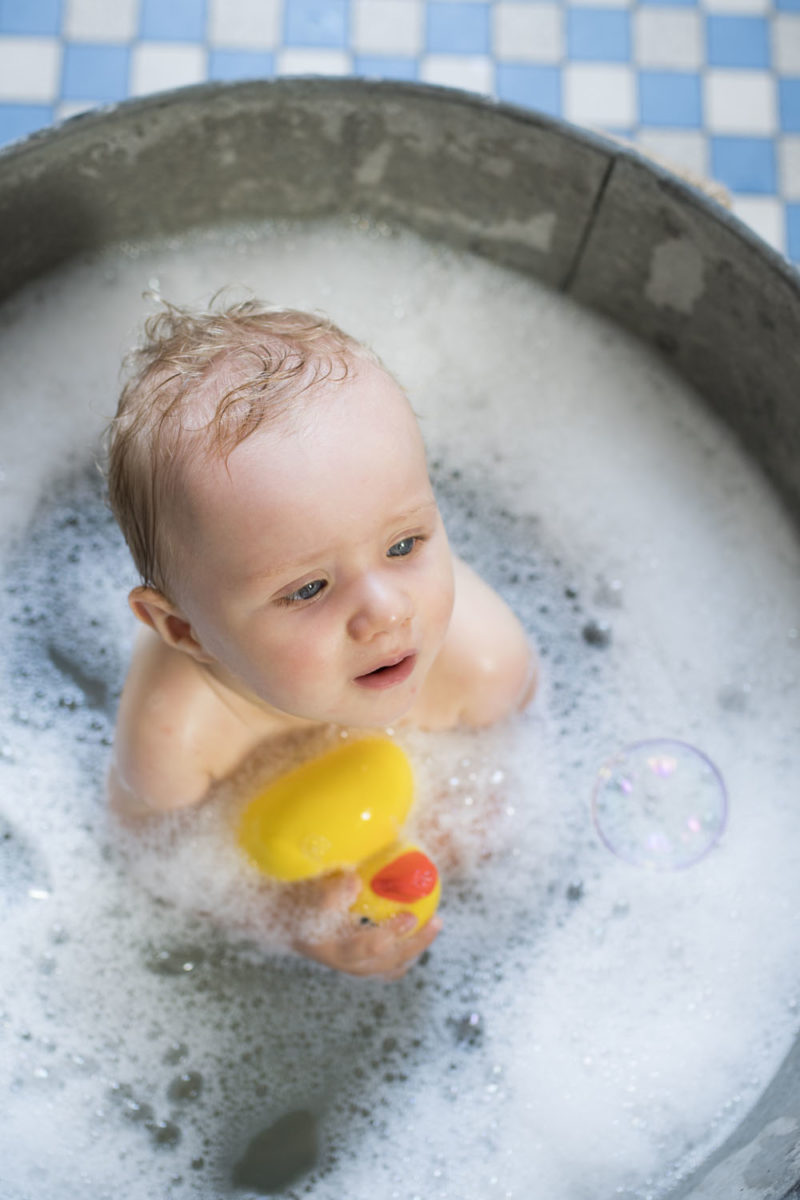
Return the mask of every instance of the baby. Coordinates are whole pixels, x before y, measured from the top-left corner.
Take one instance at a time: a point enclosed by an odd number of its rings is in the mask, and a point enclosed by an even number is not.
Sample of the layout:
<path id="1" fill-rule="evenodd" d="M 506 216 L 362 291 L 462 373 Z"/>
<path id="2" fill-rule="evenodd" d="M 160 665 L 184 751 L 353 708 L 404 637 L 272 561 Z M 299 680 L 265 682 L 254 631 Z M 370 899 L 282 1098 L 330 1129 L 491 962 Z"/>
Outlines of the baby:
<path id="1" fill-rule="evenodd" d="M 492 724 L 525 705 L 535 688 L 535 660 L 520 624 L 497 594 L 451 552 L 430 483 L 421 433 L 406 395 L 373 353 L 324 318 L 247 301 L 218 311 L 194 313 L 169 305 L 149 320 L 111 430 L 108 475 L 110 501 L 143 581 L 130 592 L 130 607 L 143 626 L 122 695 L 109 785 L 113 807 L 128 822 L 201 803 L 248 758 L 292 736 L 323 727 L 378 729 L 407 722 L 428 730 Z M 334 875 L 303 891 L 304 905 L 342 915 L 334 934 L 295 940 L 297 950 L 336 969 L 359 975 L 400 976 L 437 935 L 438 917 L 419 930 L 405 913 L 375 928 L 346 916 L 360 885 L 354 872 Z"/>

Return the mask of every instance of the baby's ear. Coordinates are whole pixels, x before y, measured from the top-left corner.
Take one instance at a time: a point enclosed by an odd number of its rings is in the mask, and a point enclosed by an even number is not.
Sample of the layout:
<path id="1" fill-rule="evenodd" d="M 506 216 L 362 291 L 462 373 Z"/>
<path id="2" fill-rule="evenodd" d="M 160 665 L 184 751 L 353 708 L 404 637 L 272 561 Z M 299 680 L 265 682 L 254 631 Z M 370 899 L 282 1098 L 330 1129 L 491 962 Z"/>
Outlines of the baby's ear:
<path id="1" fill-rule="evenodd" d="M 189 622 L 169 600 L 158 590 L 150 587 L 138 586 L 131 591 L 128 598 L 130 607 L 137 619 L 154 630 L 168 646 L 182 651 L 201 662 L 207 662 L 211 660 L 196 637 Z"/>

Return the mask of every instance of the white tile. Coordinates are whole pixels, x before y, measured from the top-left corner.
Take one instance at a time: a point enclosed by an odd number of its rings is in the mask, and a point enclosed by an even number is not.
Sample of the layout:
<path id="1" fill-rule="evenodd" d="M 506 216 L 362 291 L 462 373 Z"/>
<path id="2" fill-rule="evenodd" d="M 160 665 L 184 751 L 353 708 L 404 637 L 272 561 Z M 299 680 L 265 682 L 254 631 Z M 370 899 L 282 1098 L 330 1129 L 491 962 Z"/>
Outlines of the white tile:
<path id="1" fill-rule="evenodd" d="M 633 68 L 622 65 L 572 63 L 567 64 L 564 70 L 565 117 L 570 121 L 596 127 L 626 128 L 636 123 L 636 100 Z"/>
<path id="2" fill-rule="evenodd" d="M 773 18 L 771 24 L 773 55 L 773 68 L 784 74 L 800 74 L 800 15 L 778 13 Z"/>
<path id="3" fill-rule="evenodd" d="M 55 113 L 56 119 L 62 121 L 74 116 L 90 111 L 96 108 L 100 107 L 101 102 L 94 100 L 71 100 L 67 101 L 62 101 L 56 108 Z"/>
<path id="4" fill-rule="evenodd" d="M 206 54 L 201 46 L 194 44 L 144 42 L 133 47 L 131 74 L 131 95 L 135 96 L 200 82 L 206 78 Z"/>
<path id="5" fill-rule="evenodd" d="M 727 15 L 764 15 L 772 12 L 772 0 L 705 0 L 702 6 L 707 11 L 716 12 Z"/>
<path id="6" fill-rule="evenodd" d="M 795 202 L 800 201 L 800 135 L 789 135 L 781 137 L 778 141 L 779 186 L 781 195 L 784 200 Z"/>
<path id="7" fill-rule="evenodd" d="M 209 38 L 212 45 L 257 50 L 273 49 L 280 44 L 282 7 L 280 0 L 210 0 L 209 15 Z"/>
<path id="8" fill-rule="evenodd" d="M 785 232 L 784 205 L 775 197 L 741 197 L 733 196 L 732 211 L 766 242 L 781 253 L 785 252 Z"/>
<path id="9" fill-rule="evenodd" d="M 121 42 L 130 40 L 135 36 L 138 24 L 139 0 L 67 0 L 64 22 L 65 37 L 82 42 Z"/>
<path id="10" fill-rule="evenodd" d="M 777 110 L 775 78 L 765 71 L 709 69 L 704 79 L 706 125 L 714 134 L 762 135 L 773 136 L 777 130 Z"/>
<path id="11" fill-rule="evenodd" d="M 774 132 L 776 113 L 774 85 L 768 73 L 741 69 L 712 69 L 708 70 L 704 78 L 704 97 L 706 121 L 712 132 L 731 134 L 765 134 Z"/>
<path id="12" fill-rule="evenodd" d="M 611 9 L 624 10 L 635 6 L 635 0 L 580 0 L 580 7 L 596 7 L 606 9 Z"/>
<path id="13" fill-rule="evenodd" d="M 422 57 L 420 64 L 420 78 L 423 82 L 462 89 L 485 94 L 492 94 L 494 82 L 494 72 L 492 60 L 486 56 L 476 55 L 432 54 Z"/>
<path id="14" fill-rule="evenodd" d="M 328 75 L 337 76 L 349 74 L 352 70 L 352 60 L 350 55 L 344 51 L 333 49 L 319 49 L 291 48 L 280 51 L 277 57 L 277 73 L 281 75 Z"/>
<path id="15" fill-rule="evenodd" d="M 507 0 L 499 0 L 494 9 L 494 51 L 498 58 L 519 62 L 558 63 L 564 56 L 564 12 L 559 4 L 522 4 Z"/>
<path id="16" fill-rule="evenodd" d="M 695 131 L 680 132 L 646 128 L 639 131 L 636 138 L 637 146 L 667 168 L 679 173 L 685 171 L 698 178 L 708 178 L 709 160 L 707 138 L 703 133 Z"/>
<path id="17" fill-rule="evenodd" d="M 355 0 L 352 12 L 353 30 L 352 43 L 356 54 L 382 54 L 400 56 L 417 56 L 423 48 L 423 10 L 421 0 Z"/>
<path id="18" fill-rule="evenodd" d="M 1 36 L 0 41 L 0 100 L 13 102 L 52 103 L 57 97 L 60 73 L 61 51 L 58 39 L 46 37 L 25 37 Z"/>
<path id="19" fill-rule="evenodd" d="M 640 7 L 634 14 L 634 56 L 638 65 L 646 68 L 686 70 L 698 70 L 704 62 L 703 36 L 699 13 L 695 10 L 654 7 Z"/>

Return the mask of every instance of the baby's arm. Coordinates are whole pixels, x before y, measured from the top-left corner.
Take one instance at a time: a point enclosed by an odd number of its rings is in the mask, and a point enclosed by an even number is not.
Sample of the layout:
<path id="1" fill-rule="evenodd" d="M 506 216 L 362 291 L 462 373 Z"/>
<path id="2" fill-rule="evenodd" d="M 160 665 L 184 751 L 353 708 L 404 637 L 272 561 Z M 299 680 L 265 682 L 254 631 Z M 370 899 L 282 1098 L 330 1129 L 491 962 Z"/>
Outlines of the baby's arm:
<path id="1" fill-rule="evenodd" d="M 112 806 L 121 819 L 132 826 L 152 816 L 199 804 L 208 797 L 217 782 L 228 778 L 260 741 L 226 708 L 188 655 L 172 650 L 147 630 L 139 636 L 120 705 L 109 785 Z M 292 949 L 305 956 L 347 974 L 395 979 L 403 975 L 434 939 L 440 928 L 439 918 L 414 931 L 415 917 L 403 914 L 377 927 L 363 925 L 347 911 L 362 886 L 356 873 L 347 871 L 304 884 L 286 884 L 282 901 L 288 916 Z M 257 938 L 260 930 L 249 931 Z"/>
<path id="2" fill-rule="evenodd" d="M 537 686 L 537 660 L 522 625 L 499 595 L 462 561 L 455 558 L 455 596 L 453 614 L 444 645 L 429 675 L 415 718 L 423 728 L 441 729 L 461 724 L 471 727 L 488 726 L 521 709 L 531 700 Z"/>
<path id="3" fill-rule="evenodd" d="M 216 738 L 209 738 L 218 704 L 199 674 L 195 663 L 188 656 L 167 647 L 155 633 L 145 630 L 138 636 L 118 712 L 112 763 L 109 775 L 109 794 L 113 809 L 124 819 L 134 819 L 196 805 L 207 795 L 215 777 L 213 758 Z"/>

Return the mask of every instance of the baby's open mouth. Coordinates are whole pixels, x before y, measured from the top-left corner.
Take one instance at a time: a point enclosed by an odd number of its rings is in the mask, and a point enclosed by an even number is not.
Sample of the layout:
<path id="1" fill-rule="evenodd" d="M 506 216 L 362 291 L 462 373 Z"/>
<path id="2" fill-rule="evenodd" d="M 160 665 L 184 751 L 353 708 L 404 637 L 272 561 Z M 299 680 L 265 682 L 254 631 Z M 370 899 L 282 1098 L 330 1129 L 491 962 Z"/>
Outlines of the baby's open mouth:
<path id="1" fill-rule="evenodd" d="M 403 682 L 407 679 L 413 670 L 416 662 L 416 652 L 411 652 L 398 659 L 391 661 L 369 672 L 355 677 L 355 682 L 361 686 L 374 689 L 381 689 L 390 687 Z"/>

